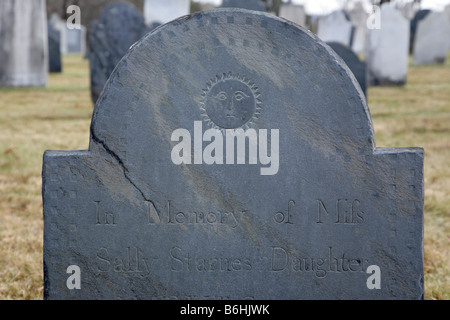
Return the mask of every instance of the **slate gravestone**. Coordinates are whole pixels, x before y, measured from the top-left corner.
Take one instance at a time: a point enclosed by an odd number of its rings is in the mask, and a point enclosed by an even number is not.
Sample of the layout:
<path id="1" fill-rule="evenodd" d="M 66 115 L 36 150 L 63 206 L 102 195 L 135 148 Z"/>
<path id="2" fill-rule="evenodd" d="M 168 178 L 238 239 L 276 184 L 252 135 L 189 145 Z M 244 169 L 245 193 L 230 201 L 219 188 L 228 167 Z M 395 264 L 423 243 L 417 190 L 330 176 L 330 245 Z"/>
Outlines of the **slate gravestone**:
<path id="1" fill-rule="evenodd" d="M 279 11 L 279 17 L 284 18 L 293 22 L 303 27 L 307 26 L 306 25 L 306 15 L 304 7 L 300 5 L 286 4 L 281 4 Z"/>
<path id="2" fill-rule="evenodd" d="M 450 24 L 443 12 L 432 12 L 418 23 L 414 44 L 413 57 L 413 64 L 418 65 L 426 64 L 443 63 L 446 61 L 449 45 Z"/>
<path id="3" fill-rule="evenodd" d="M 223 0 L 222 4 L 222 8 L 239 8 L 257 11 L 266 11 L 266 8 L 264 2 L 260 0 Z"/>
<path id="4" fill-rule="evenodd" d="M 48 68 L 48 42 L 46 9 L 46 0 L 40 0 L 33 1 L 23 0 L 2 0 L 0 3 L 0 87 L 45 86 L 47 81 Z"/>
<path id="5" fill-rule="evenodd" d="M 343 11 L 335 11 L 325 17 L 323 17 L 318 20 L 317 35 L 320 39 L 326 42 L 337 42 L 347 46 L 351 46 L 353 27 L 351 23 L 347 18 Z"/>
<path id="6" fill-rule="evenodd" d="M 109 5 L 101 14 L 99 20 L 91 23 L 89 35 L 89 53 L 91 76 L 91 94 L 93 102 L 96 102 L 106 82 L 116 65 L 126 53 L 132 44 L 139 40 L 148 30 L 143 17 L 139 11 L 132 5 L 124 2 L 119 2 Z"/>
<path id="7" fill-rule="evenodd" d="M 145 0 L 144 5 L 144 13 L 145 21 L 149 26 L 153 23 L 157 23 L 161 24 L 166 23 L 179 17 L 186 15 L 190 13 L 190 0 Z"/>
<path id="8" fill-rule="evenodd" d="M 370 114 L 364 96 L 350 70 L 332 50 L 315 36 L 294 24 L 269 14 L 239 9 L 220 9 L 197 13 L 163 25 L 139 41 L 116 67 L 94 109 L 91 126 L 90 146 L 88 151 L 46 151 L 43 164 L 44 249 L 45 299 L 423 299 L 423 150 L 419 148 L 376 148 Z"/>
<path id="9" fill-rule="evenodd" d="M 49 71 L 52 73 L 62 73 L 62 63 L 60 45 L 60 41 L 61 35 L 59 31 L 53 27 L 53 26 L 49 21 L 48 26 L 48 44 L 49 50 L 48 48 L 49 56 Z"/>
<path id="10" fill-rule="evenodd" d="M 409 57 L 408 49 L 409 43 L 409 21 L 397 10 L 388 3 L 381 5 L 381 29 L 371 29 L 367 30 L 366 55 L 365 59 L 368 69 L 369 85 L 405 85 L 408 71 Z"/>
<path id="11" fill-rule="evenodd" d="M 423 9 L 416 12 L 413 18 L 410 23 L 410 53 L 413 53 L 414 44 L 418 23 L 422 20 L 430 13 L 431 13 L 431 10 L 427 9 Z"/>
<path id="12" fill-rule="evenodd" d="M 329 42 L 331 43 L 327 43 L 344 61 L 352 72 L 359 84 L 361 88 L 365 95 L 367 95 L 367 77 L 366 66 L 365 62 L 361 61 L 357 55 L 349 48 L 339 43 L 333 42 Z"/>

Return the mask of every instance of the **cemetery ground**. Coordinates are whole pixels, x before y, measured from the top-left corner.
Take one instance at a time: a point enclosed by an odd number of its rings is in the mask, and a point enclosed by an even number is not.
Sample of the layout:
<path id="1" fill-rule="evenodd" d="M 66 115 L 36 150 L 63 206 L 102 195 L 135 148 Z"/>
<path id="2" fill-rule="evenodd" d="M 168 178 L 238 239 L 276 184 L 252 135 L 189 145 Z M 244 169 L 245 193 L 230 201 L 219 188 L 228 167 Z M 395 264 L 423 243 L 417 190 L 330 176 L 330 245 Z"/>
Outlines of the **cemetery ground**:
<path id="1" fill-rule="evenodd" d="M 0 89 L 0 299 L 43 299 L 43 222 L 41 189 L 42 185 L 41 169 L 44 150 L 87 150 L 89 145 L 89 129 L 93 107 L 90 96 L 89 79 L 89 63 L 79 55 L 65 55 L 63 59 L 63 74 L 50 74 L 47 88 Z M 370 87 L 368 91 L 369 105 L 374 124 L 377 147 L 423 147 L 425 151 L 425 214 L 425 299 L 450 299 L 450 56 L 445 65 L 421 66 L 410 66 L 406 87 Z"/>

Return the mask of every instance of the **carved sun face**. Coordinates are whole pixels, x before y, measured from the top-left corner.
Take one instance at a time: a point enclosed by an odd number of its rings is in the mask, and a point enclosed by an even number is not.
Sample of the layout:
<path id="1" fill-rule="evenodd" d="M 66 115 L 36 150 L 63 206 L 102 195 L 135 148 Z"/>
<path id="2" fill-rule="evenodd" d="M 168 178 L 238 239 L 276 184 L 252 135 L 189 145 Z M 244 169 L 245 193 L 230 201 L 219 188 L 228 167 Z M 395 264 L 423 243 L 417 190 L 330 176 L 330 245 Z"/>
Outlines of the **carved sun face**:
<path id="1" fill-rule="evenodd" d="M 226 129 L 249 128 L 258 117 L 260 112 L 260 106 L 261 102 L 259 98 L 260 95 L 258 89 L 253 83 L 242 77 L 236 77 L 229 74 L 225 75 L 219 76 L 209 82 L 207 89 L 203 90 L 201 111 L 204 119 L 211 127 L 221 130 Z"/>

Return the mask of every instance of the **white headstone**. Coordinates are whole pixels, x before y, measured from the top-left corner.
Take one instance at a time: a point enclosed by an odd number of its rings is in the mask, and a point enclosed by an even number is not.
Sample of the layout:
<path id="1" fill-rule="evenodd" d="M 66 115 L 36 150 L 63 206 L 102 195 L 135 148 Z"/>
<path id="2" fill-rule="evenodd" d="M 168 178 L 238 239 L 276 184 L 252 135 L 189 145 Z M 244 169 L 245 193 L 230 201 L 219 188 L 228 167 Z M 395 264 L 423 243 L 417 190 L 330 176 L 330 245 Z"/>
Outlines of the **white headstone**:
<path id="1" fill-rule="evenodd" d="M 450 24 L 447 19 L 444 13 L 440 12 L 432 12 L 423 19 L 418 24 L 414 45 L 413 56 L 413 64 L 417 65 L 428 64 L 441 63 L 445 62 L 449 45 Z"/>
<path id="2" fill-rule="evenodd" d="M 190 0 L 145 0 L 144 5 L 144 15 L 146 24 L 150 25 L 155 22 L 163 24 L 190 13 Z"/>
<path id="3" fill-rule="evenodd" d="M 319 19 L 318 25 L 318 29 L 317 34 L 320 39 L 326 42 L 337 42 L 347 46 L 351 46 L 351 41 L 352 31 L 353 27 L 351 23 L 346 17 L 343 11 L 335 11 L 327 16 Z"/>
<path id="4" fill-rule="evenodd" d="M 79 53 L 84 54 L 86 50 L 86 28 L 83 26 L 79 26 L 79 29 L 70 29 L 66 27 L 67 28 L 66 33 L 67 38 L 66 39 L 67 53 Z"/>
<path id="5" fill-rule="evenodd" d="M 373 85 L 401 85 L 405 84 L 408 71 L 409 53 L 409 44 L 410 22 L 400 12 L 387 3 L 381 6 L 381 29 L 367 29 L 366 54 L 366 59 L 369 75 L 369 83 Z"/>
<path id="6" fill-rule="evenodd" d="M 46 4 L 46 0 L 2 0 L 0 3 L 0 87 L 7 86 L 17 87 L 26 86 L 45 86 L 47 81 L 48 68 L 48 40 L 47 27 Z"/>
<path id="7" fill-rule="evenodd" d="M 448 22 L 450 23 L 450 5 L 446 6 L 443 12 L 444 13 L 446 17 Z M 449 43 L 448 41 L 449 47 L 448 45 L 448 50 L 450 50 L 450 34 L 447 35 L 447 36 Z"/>
<path id="8" fill-rule="evenodd" d="M 279 17 L 281 17 L 291 21 L 301 26 L 305 27 L 306 25 L 306 14 L 303 6 L 290 4 L 283 4 L 280 6 L 279 13 Z"/>
<path id="9" fill-rule="evenodd" d="M 359 53 L 364 53 L 365 49 L 365 45 L 367 24 L 368 14 L 364 8 L 361 2 L 355 4 L 353 9 L 347 12 L 351 22 L 354 27 L 353 37 L 352 42 L 352 50 L 356 53 L 361 54 Z"/>

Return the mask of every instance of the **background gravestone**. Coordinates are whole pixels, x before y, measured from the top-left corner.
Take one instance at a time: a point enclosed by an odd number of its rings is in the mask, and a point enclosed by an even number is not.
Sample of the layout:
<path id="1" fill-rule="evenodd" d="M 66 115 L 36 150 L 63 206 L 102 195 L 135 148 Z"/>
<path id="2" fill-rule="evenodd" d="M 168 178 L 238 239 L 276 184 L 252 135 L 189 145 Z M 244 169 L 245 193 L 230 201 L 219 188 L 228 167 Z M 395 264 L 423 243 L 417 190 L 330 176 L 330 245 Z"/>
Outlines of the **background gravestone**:
<path id="1" fill-rule="evenodd" d="M 318 19 L 317 36 L 325 42 L 337 42 L 347 46 L 351 46 L 351 43 L 353 31 L 353 27 L 351 23 L 347 18 L 343 11 L 335 11 L 325 17 Z"/>
<path id="2" fill-rule="evenodd" d="M 410 23 L 410 42 L 409 47 L 410 53 L 413 53 L 414 44 L 418 23 L 422 20 L 430 13 L 431 13 L 431 10 L 427 9 L 423 9 L 416 12 L 413 18 Z"/>
<path id="3" fill-rule="evenodd" d="M 283 4 L 281 5 L 280 6 L 279 13 L 279 17 L 284 18 L 293 22 L 303 27 L 306 27 L 306 14 L 303 6 L 290 4 Z"/>
<path id="4" fill-rule="evenodd" d="M 450 23 L 450 5 L 448 5 L 444 8 L 443 12 L 446 17 L 448 22 Z M 449 45 L 448 50 L 450 50 L 450 34 L 448 35 L 447 36 Z"/>
<path id="5" fill-rule="evenodd" d="M 440 63 L 444 63 L 447 57 L 449 45 L 450 24 L 445 15 L 441 12 L 432 12 L 418 23 L 414 44 L 413 57 L 413 63 L 416 65 Z"/>
<path id="6" fill-rule="evenodd" d="M 315 36 L 294 24 L 269 14 L 237 9 L 219 9 L 191 15 L 162 26 L 139 41 L 116 67 L 95 107 L 92 119 L 89 151 L 46 151 L 43 165 L 44 247 L 45 299 L 423 299 L 423 150 L 419 148 L 376 148 L 369 110 L 362 93 L 349 69 L 333 51 Z M 380 268 L 381 289 L 369 289 L 367 272 L 372 264 Z M 76 266 L 81 270 L 80 289 L 70 289 L 67 285 L 69 266 Z M 236 155 L 232 144 L 245 137 L 240 129 L 245 129 L 250 141 L 246 155 Z M 180 142 L 188 144 L 181 153 L 176 150 Z M 253 165 L 253 150 L 255 143 L 259 152 Z M 270 148 L 271 160 L 266 159 L 266 148 Z"/>
<path id="7" fill-rule="evenodd" d="M 37 0 L 33 1 L 23 0 L 1 0 L 0 6 L 0 87 L 42 86 L 46 86 L 48 70 L 48 38 L 47 29 L 46 6 L 45 0 Z"/>
<path id="8" fill-rule="evenodd" d="M 62 64 L 60 46 L 60 32 L 54 28 L 50 22 L 48 24 L 48 36 L 49 58 L 49 71 L 54 73 L 58 73 L 62 72 Z"/>
<path id="9" fill-rule="evenodd" d="M 352 49 L 356 54 L 361 54 L 365 52 L 365 44 L 367 24 L 368 14 L 364 8 L 362 2 L 357 2 L 352 9 L 346 12 L 354 28 L 353 36 L 351 41 L 352 45 Z"/>
<path id="10" fill-rule="evenodd" d="M 66 32 L 67 48 L 67 53 L 79 53 L 84 54 L 86 51 L 86 29 L 85 27 L 80 25 L 79 28 L 71 29 L 67 28 Z"/>
<path id="11" fill-rule="evenodd" d="M 409 22 L 399 11 L 392 7 L 388 2 L 381 6 L 381 29 L 375 29 L 367 30 L 366 49 L 366 56 L 365 60 L 368 68 L 369 85 L 405 85 L 407 76 L 409 60 L 408 48 L 409 44 L 409 31 L 410 29 Z"/>
<path id="12" fill-rule="evenodd" d="M 223 0 L 222 4 L 222 8 L 240 8 L 249 10 L 260 11 L 266 11 L 265 3 L 260 0 Z"/>
<path id="13" fill-rule="evenodd" d="M 96 102 L 106 82 L 116 65 L 126 53 L 132 44 L 139 40 L 148 30 L 143 17 L 137 9 L 128 3 L 122 2 L 118 2 L 110 5 L 103 11 L 98 21 L 91 22 L 89 36 L 89 53 L 91 76 L 91 94 L 93 102 Z"/>
<path id="14" fill-rule="evenodd" d="M 149 25 L 156 23 L 163 24 L 182 16 L 186 15 L 190 13 L 190 0 L 145 0 L 144 5 L 144 12 L 145 22 Z"/>
<path id="15" fill-rule="evenodd" d="M 366 66 L 365 62 L 361 61 L 357 55 L 349 48 L 339 43 L 333 42 L 329 42 L 331 43 L 327 43 L 344 61 L 347 65 L 354 75 L 360 86 L 365 95 L 367 95 L 367 77 Z"/>

